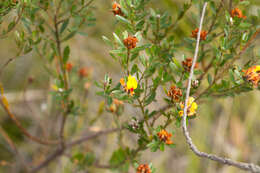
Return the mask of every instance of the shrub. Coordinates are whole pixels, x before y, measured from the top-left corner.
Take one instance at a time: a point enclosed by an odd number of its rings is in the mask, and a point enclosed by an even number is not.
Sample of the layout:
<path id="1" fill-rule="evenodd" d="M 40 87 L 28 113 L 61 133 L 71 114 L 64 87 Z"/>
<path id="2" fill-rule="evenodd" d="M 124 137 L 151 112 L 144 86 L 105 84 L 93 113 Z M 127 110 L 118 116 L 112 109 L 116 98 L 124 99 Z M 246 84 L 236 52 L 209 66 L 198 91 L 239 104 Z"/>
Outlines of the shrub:
<path id="1" fill-rule="evenodd" d="M 173 148 L 178 144 L 173 132 L 166 129 L 174 123 L 174 129 L 182 127 L 186 140 L 192 151 L 200 157 L 205 157 L 223 164 L 231 165 L 246 170 L 259 172 L 260 168 L 256 165 L 234 161 L 199 151 L 193 143 L 187 130 L 191 122 L 196 123 L 201 99 L 220 97 L 231 97 L 254 90 L 259 89 L 260 73 L 259 56 L 250 56 L 254 50 L 253 45 L 260 31 L 257 25 L 260 20 L 260 16 L 254 16 L 246 15 L 246 7 L 250 4 L 249 1 L 235 1 L 228 6 L 223 2 L 192 0 L 181 7 L 177 12 L 177 17 L 172 17 L 166 12 L 161 12 L 157 9 L 149 8 L 150 0 L 128 0 L 111 3 L 111 13 L 117 23 L 117 28 L 115 32 L 110 35 L 102 37 L 110 48 L 109 52 L 111 60 L 119 63 L 122 70 L 121 80 L 116 80 L 107 75 L 101 80 L 94 82 L 98 90 L 97 95 L 101 96 L 105 103 L 100 105 L 99 115 L 105 110 L 112 114 L 116 127 L 94 133 L 74 140 L 74 132 L 65 133 L 68 118 L 82 116 L 86 114 L 87 107 L 86 102 L 91 82 L 91 68 L 83 67 L 72 60 L 70 55 L 71 47 L 68 41 L 78 34 L 86 36 L 86 33 L 79 31 L 82 26 L 91 26 L 95 24 L 93 0 L 62 0 L 58 1 L 44 0 L 9 0 L 0 3 L 0 15 L 1 26 L 8 22 L 5 18 L 16 12 L 16 17 L 1 32 L 2 39 L 14 34 L 19 56 L 32 52 L 42 59 L 44 67 L 48 73 L 51 84 L 50 88 L 52 97 L 50 114 L 59 114 L 61 121 L 57 121 L 58 133 L 46 138 L 31 134 L 16 117 L 13 113 L 10 105 L 4 94 L 4 90 L 1 84 L 1 103 L 4 110 L 19 128 L 23 134 L 33 141 L 51 148 L 57 148 L 45 160 L 32 168 L 25 163 L 24 167 L 28 171 L 36 172 L 46 167 L 58 157 L 64 155 L 69 151 L 70 163 L 76 163 L 78 170 L 87 170 L 92 167 L 106 168 L 122 172 L 128 172 L 130 166 L 138 172 L 146 173 L 155 172 L 155 168 L 149 163 L 143 163 L 140 156 L 142 151 L 147 150 L 154 152 L 158 150 L 163 152 L 167 146 Z M 80 150 L 80 144 L 109 133 L 116 133 L 118 137 L 118 148 L 112 152 L 108 165 L 101 165 L 98 158 L 93 150 L 85 152 Z M 200 21 L 187 36 L 181 37 L 175 33 L 179 27 L 179 22 L 192 10 L 192 17 Z M 124 117 L 126 105 L 140 110 L 141 116 Z M 137 137 L 134 146 L 124 145 L 122 138 L 129 135 Z M 87 123 L 88 129 L 92 127 L 100 116 L 94 118 Z M 153 109 L 151 105 L 155 102 L 162 106 L 158 109 Z M 15 57 L 7 61 L 1 70 L 1 75 L 4 69 Z M 202 28 L 204 13 L 206 11 L 205 22 Z M 160 89 L 164 89 L 164 94 L 158 94 Z M 164 117 L 165 121 L 158 121 L 159 117 Z M 73 128 L 79 130 L 75 124 Z"/>

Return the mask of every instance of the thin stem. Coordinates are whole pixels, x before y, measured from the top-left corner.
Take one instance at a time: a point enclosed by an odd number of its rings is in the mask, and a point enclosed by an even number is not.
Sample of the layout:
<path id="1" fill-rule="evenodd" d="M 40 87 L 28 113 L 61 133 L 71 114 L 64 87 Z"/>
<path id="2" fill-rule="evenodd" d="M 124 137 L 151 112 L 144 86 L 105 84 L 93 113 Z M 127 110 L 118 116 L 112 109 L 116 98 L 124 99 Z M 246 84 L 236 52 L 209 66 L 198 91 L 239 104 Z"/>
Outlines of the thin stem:
<path id="1" fill-rule="evenodd" d="M 2 107 L 3 107 L 5 111 L 8 115 L 13 121 L 18 128 L 20 129 L 23 134 L 33 141 L 40 144 L 47 145 L 57 145 L 58 143 L 58 141 L 55 141 L 45 140 L 41 138 L 34 136 L 33 136 L 24 128 L 20 122 L 16 117 L 14 114 L 12 114 L 9 108 L 4 102 L 3 104 L 3 96 L 1 95 L 0 103 Z"/>
<path id="2" fill-rule="evenodd" d="M 64 88 L 67 92 L 68 88 L 68 81 L 66 72 L 65 65 L 63 62 L 63 60 L 61 50 L 61 42 L 59 32 L 58 21 L 57 17 L 58 18 L 60 7 L 61 9 L 62 0 L 59 3 L 54 16 L 54 20 L 55 34 L 56 43 L 58 56 L 60 67 L 62 74 L 62 75 L 64 82 Z M 67 110 L 67 104 L 66 102 L 65 104 L 65 110 L 63 112 L 61 124 L 59 135 L 60 136 L 61 144 L 62 147 L 65 147 L 64 135 L 64 131 L 67 118 L 67 114 L 69 110 Z M 68 97 L 66 101 L 67 102 L 68 101 Z"/>
<path id="3" fill-rule="evenodd" d="M 39 171 L 45 167 L 46 167 L 53 161 L 59 157 L 68 149 L 83 143 L 101 136 L 116 132 L 120 130 L 124 130 L 124 128 L 116 128 L 114 129 L 104 130 L 96 133 L 92 135 L 80 138 L 80 139 L 75 140 L 71 142 L 66 145 L 66 148 L 59 148 L 57 149 L 51 154 L 42 162 L 37 166 L 30 171 L 30 173 L 35 173 Z"/>
<path id="4" fill-rule="evenodd" d="M 126 61 L 127 65 L 127 75 L 128 77 L 130 73 L 129 69 L 129 65 L 130 53 L 130 49 L 127 49 L 127 63 Z"/>
<path id="5" fill-rule="evenodd" d="M 141 112 L 142 110 L 143 118 L 143 119 L 147 127 L 149 134 L 150 135 L 152 135 L 152 130 L 149 124 L 147 117 L 145 113 L 144 106 L 141 100 L 138 98 L 137 100 L 140 106 Z"/>
<path id="6" fill-rule="evenodd" d="M 238 168 L 256 173 L 260 173 L 260 167 L 251 163 L 246 163 L 234 161 L 230 159 L 226 158 L 224 158 L 211 154 L 199 151 L 192 141 L 192 139 L 189 134 L 186 124 L 188 103 L 191 86 L 192 77 L 194 72 L 194 69 L 198 54 L 199 49 L 200 35 L 203 21 L 207 5 L 207 2 L 206 2 L 203 7 L 202 15 L 200 21 L 200 25 L 198 34 L 197 38 L 197 42 L 196 46 L 195 53 L 192 65 L 190 72 L 190 75 L 188 81 L 188 86 L 187 88 L 185 101 L 184 112 L 182 123 L 182 127 L 184 135 L 186 139 L 186 141 L 190 148 L 197 156 L 209 159 L 227 165 L 233 166 Z"/>
<path id="7" fill-rule="evenodd" d="M 0 128 L 0 133 L 6 141 L 10 147 L 14 152 L 14 153 L 18 158 L 21 162 L 28 173 L 28 171 L 29 169 L 24 159 L 20 153 L 19 152 L 17 148 L 12 140 L 4 130 L 4 128 L 3 130 L 1 126 Z"/>

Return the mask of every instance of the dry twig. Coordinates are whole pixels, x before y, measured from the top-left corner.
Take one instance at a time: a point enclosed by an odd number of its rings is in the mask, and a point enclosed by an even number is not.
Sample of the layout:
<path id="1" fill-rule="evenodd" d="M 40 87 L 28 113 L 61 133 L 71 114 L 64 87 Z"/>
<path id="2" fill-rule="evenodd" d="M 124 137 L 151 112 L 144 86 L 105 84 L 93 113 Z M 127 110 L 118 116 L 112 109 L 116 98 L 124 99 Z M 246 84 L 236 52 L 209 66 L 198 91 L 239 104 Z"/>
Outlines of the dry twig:
<path id="1" fill-rule="evenodd" d="M 186 123 L 187 115 L 187 105 L 190 93 L 192 77 L 193 76 L 195 64 L 198 56 L 199 47 L 200 39 L 200 34 L 202 29 L 202 25 L 206 9 L 207 5 L 207 2 L 206 2 L 203 7 L 203 9 L 200 21 L 199 31 L 197 35 L 197 40 L 194 58 L 193 61 L 189 76 L 188 82 L 188 86 L 186 92 L 185 104 L 184 109 L 184 113 L 182 123 L 182 127 L 184 135 L 186 139 L 186 141 L 190 148 L 196 155 L 200 157 L 209 159 L 227 165 L 233 166 L 244 170 L 253 172 L 254 173 L 260 173 L 260 167 L 257 165 L 250 163 L 246 163 L 234 161 L 228 158 L 219 157 L 219 156 L 211 154 L 206 153 L 199 150 L 197 148 L 192 141 L 192 138 L 191 138 L 187 129 Z"/>

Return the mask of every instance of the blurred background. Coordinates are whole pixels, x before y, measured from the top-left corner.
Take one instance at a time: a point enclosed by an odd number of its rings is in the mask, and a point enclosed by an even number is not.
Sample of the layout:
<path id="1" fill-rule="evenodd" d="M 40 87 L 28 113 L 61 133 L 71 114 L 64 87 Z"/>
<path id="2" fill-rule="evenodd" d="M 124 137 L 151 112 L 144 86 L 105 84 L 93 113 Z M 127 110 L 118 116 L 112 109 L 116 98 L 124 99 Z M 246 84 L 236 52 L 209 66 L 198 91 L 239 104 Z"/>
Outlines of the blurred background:
<path id="1" fill-rule="evenodd" d="M 190 124 L 190 132 L 194 142 L 200 150 L 231 158 L 235 160 L 254 163 L 260 165 L 260 92 L 256 90 L 236 97 L 207 99 L 199 105 L 198 117 Z M 86 32 L 88 36 L 77 35 L 68 43 L 71 47 L 71 61 L 78 67 L 87 67 L 90 73 L 88 81 L 90 85 L 86 101 L 87 109 L 84 115 L 70 117 L 66 128 L 66 134 L 74 139 L 90 132 L 114 127 L 112 114 L 106 111 L 99 112 L 104 103 L 103 99 L 95 94 L 98 90 L 93 81 L 102 81 L 105 74 L 109 75 L 116 84 L 123 75 L 119 63 L 115 62 L 109 55 L 109 48 L 102 39 L 103 35 L 112 39 L 112 33 L 119 27 L 111 10 L 111 0 L 94 0 L 96 22 L 95 26 L 82 28 L 82 32 Z M 50 81 L 48 74 L 44 68 L 42 59 L 32 52 L 28 54 L 17 57 L 6 67 L 1 77 L 1 82 L 5 89 L 6 96 L 10 103 L 12 110 L 27 129 L 33 134 L 44 134 L 48 137 L 50 133 L 55 133 L 55 129 L 59 115 L 48 115 L 48 101 L 50 97 L 49 91 Z M 236 173 L 245 172 L 235 168 L 226 166 L 195 156 L 189 149 L 182 134 L 181 128 L 177 128 L 174 123 L 168 128 L 174 130 L 173 141 L 176 145 L 175 149 L 167 148 L 165 152 L 160 151 L 153 153 L 149 150 L 143 151 L 138 160 L 142 163 L 148 163 L 152 162 L 158 173 Z M 54 162 L 41 172 L 84 172 L 76 168 L 75 163 L 71 162 L 69 156 L 78 150 L 94 152 L 102 164 L 106 165 L 113 151 L 117 146 L 117 134 L 112 134 L 107 136 L 103 136 L 94 141 L 83 144 L 81 148 L 74 148 L 68 156 L 64 156 Z M 0 125 L 15 143 L 26 163 L 32 163 L 28 166 L 38 165 L 52 151 L 25 138 L 2 109 L 0 109 Z M 19 156 L 13 152 L 1 134 L 0 136 L 0 172 L 23 172 Z M 0 65 L 2 66 L 8 59 L 16 56 L 17 50 L 13 36 L 0 40 Z M 184 0 L 152 0 L 150 6 L 161 11 L 168 11 L 175 20 L 177 10 L 182 6 Z M 190 16 L 196 9 L 191 9 L 180 23 L 176 33 L 179 38 L 190 35 L 197 22 Z M 138 117 L 140 113 L 138 109 L 125 105 L 125 110 L 123 115 L 126 120 L 134 116 Z M 247 14 L 256 14 L 260 6 L 260 0 L 250 0 L 250 8 L 246 10 Z M 137 137 L 126 134 L 123 139 L 124 143 L 128 146 L 135 147 Z M 87 172 L 100 173 L 108 173 L 112 171 L 106 169 L 90 168 Z M 158 101 L 151 109 L 156 109 L 166 104 L 158 99 L 163 96 L 157 95 Z M 91 129 L 87 127 L 91 120 L 95 121 Z M 158 92 L 164 93 L 161 87 Z M 132 167 L 129 172 L 135 173 Z M 254 45 L 259 45 L 259 40 Z"/>

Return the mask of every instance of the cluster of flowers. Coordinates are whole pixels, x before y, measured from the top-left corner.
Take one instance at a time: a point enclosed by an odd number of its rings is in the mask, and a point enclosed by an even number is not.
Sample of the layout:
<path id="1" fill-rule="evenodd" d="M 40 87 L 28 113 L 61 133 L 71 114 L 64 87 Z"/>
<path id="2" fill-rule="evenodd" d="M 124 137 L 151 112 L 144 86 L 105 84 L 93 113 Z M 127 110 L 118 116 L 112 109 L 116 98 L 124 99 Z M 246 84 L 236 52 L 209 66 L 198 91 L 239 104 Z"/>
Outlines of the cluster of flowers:
<path id="1" fill-rule="evenodd" d="M 118 15 L 123 16 L 124 15 L 121 9 L 120 3 L 119 5 L 117 2 L 114 2 L 112 6 L 112 11 L 114 15 Z"/>
<path id="2" fill-rule="evenodd" d="M 186 58 L 186 60 L 181 62 L 183 63 L 182 64 L 185 70 L 189 72 L 190 72 L 190 70 L 192 66 L 192 64 L 193 58 Z M 198 63 L 196 63 L 194 68 L 198 68 Z"/>
<path id="3" fill-rule="evenodd" d="M 169 97 L 176 102 L 179 102 L 181 97 L 182 97 L 182 93 L 181 89 L 180 89 L 173 85 L 173 87 L 172 85 L 168 91 L 168 95 L 167 93 L 168 97 Z M 194 98 L 193 97 L 189 97 L 188 103 L 187 107 L 188 105 L 187 112 L 187 116 L 194 116 L 196 113 L 196 111 L 198 107 L 197 103 L 196 103 Z M 183 116 L 184 102 L 180 102 L 179 105 L 182 110 L 179 111 L 179 116 Z"/>
<path id="4" fill-rule="evenodd" d="M 187 107 L 188 105 L 187 112 L 187 116 L 194 116 L 196 113 L 196 111 L 198 107 L 197 103 L 196 103 L 194 98 L 193 97 L 189 97 Z M 183 116 L 184 110 L 183 112 L 184 106 L 184 102 L 182 102 L 181 101 L 180 106 L 182 110 L 180 112 L 179 110 L 179 115 L 182 116 Z"/>
<path id="5" fill-rule="evenodd" d="M 206 40 L 207 35 L 207 31 L 203 30 L 202 30 L 200 34 L 200 39 L 202 40 Z M 199 28 L 196 28 L 196 29 L 192 31 L 192 33 L 191 37 L 197 39 L 197 35 L 199 31 Z"/>
<path id="6" fill-rule="evenodd" d="M 243 77 L 249 82 L 253 84 L 254 87 L 257 87 L 259 85 L 260 79 L 260 65 L 255 65 L 257 66 L 253 66 L 246 70 L 242 70 L 243 73 L 244 71 L 244 73 Z"/>
<path id="7" fill-rule="evenodd" d="M 242 11 L 238 8 L 234 8 L 231 12 L 231 17 L 234 18 L 236 17 L 239 18 L 245 19 L 247 17 L 243 15 Z"/>
<path id="8" fill-rule="evenodd" d="M 182 90 L 173 85 L 172 85 L 168 91 L 167 96 L 168 94 L 168 98 L 169 97 L 173 100 L 177 102 L 179 102 L 181 97 L 182 97 Z"/>
<path id="9" fill-rule="evenodd" d="M 81 67 L 83 68 L 79 68 L 78 73 L 79 77 L 83 78 L 84 77 L 88 77 L 90 73 L 90 69 L 86 67 Z M 70 62 L 69 61 L 66 65 L 66 70 L 69 72 L 71 72 L 73 68 L 74 65 Z"/>
<path id="10" fill-rule="evenodd" d="M 140 164 L 137 169 L 136 171 L 138 171 L 135 173 L 151 173 L 151 170 L 147 164 Z"/>
<path id="11" fill-rule="evenodd" d="M 118 111 L 121 106 L 123 106 L 123 102 L 119 100 L 115 99 L 113 99 L 113 103 L 110 105 L 109 110 L 110 112 L 115 113 Z"/>
<path id="12" fill-rule="evenodd" d="M 161 131 L 157 133 L 157 135 L 160 140 L 161 141 L 168 145 L 173 144 L 173 143 L 170 138 L 171 138 L 172 134 L 167 132 L 166 130 L 162 129 L 163 130 L 159 130 Z"/>
<path id="13" fill-rule="evenodd" d="M 92 70 L 90 68 L 84 67 L 80 67 L 82 68 L 79 68 L 77 72 L 80 79 L 86 78 L 90 76 Z M 69 62 L 67 62 L 65 67 L 67 72 L 70 73 L 72 70 L 74 66 L 73 63 Z M 85 82 L 84 87 L 84 89 L 88 90 L 90 88 L 91 84 L 89 82 Z"/>
<path id="14" fill-rule="evenodd" d="M 138 40 L 135 36 L 127 36 L 129 37 L 123 40 L 125 41 L 123 41 L 125 46 L 128 48 L 126 49 L 132 49 L 136 47 Z"/>

